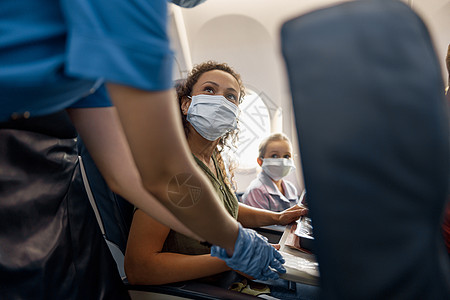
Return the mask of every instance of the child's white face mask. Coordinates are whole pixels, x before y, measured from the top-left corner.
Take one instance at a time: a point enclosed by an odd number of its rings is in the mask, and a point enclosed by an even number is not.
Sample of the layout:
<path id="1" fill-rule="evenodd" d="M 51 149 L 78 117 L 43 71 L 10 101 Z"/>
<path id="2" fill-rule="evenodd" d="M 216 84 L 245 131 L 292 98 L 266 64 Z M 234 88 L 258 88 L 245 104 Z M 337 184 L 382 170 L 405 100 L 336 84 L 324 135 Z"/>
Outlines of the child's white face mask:
<path id="1" fill-rule="evenodd" d="M 291 172 L 291 170 L 295 169 L 292 159 L 284 158 L 264 158 L 263 160 L 262 167 L 263 171 L 270 177 L 274 180 L 277 181 L 286 176 Z"/>

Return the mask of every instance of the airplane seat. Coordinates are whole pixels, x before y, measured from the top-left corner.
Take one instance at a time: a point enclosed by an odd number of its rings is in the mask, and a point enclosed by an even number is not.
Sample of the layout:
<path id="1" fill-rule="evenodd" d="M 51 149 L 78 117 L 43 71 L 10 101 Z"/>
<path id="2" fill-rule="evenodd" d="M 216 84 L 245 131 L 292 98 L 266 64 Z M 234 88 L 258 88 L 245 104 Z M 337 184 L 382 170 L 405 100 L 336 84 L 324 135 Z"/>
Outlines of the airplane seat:
<path id="1" fill-rule="evenodd" d="M 102 234 L 116 263 L 118 271 L 123 282 L 126 286 L 132 299 L 231 299 L 244 300 L 255 299 L 255 297 L 225 289 L 229 285 L 227 281 L 221 286 L 215 286 L 203 283 L 192 281 L 182 282 L 171 284 L 155 286 L 146 285 L 140 286 L 129 285 L 124 270 L 124 258 L 128 236 L 134 210 L 134 206 L 121 197 L 110 190 L 80 138 L 78 138 L 78 145 L 81 169 L 84 184 Z"/>
<path id="2" fill-rule="evenodd" d="M 449 186 L 450 150 L 448 109 L 444 99 L 442 73 L 429 32 L 421 19 L 411 8 L 401 1 L 383 0 L 362 0 L 346 2 L 320 9 L 292 19 L 283 24 L 281 31 L 282 52 L 285 60 L 292 97 L 304 178 L 315 237 L 315 247 L 321 276 L 322 298 L 327 299 L 447 299 L 450 294 L 450 264 L 441 233 L 441 223 Z"/>
<path id="3" fill-rule="evenodd" d="M 238 199 L 239 202 L 242 202 L 242 197 L 244 193 L 242 192 L 236 192 L 235 194 L 237 199 Z"/>
<path id="4" fill-rule="evenodd" d="M 111 191 L 97 168 L 80 137 L 78 139 L 78 146 L 83 179 L 87 193 L 97 219 L 101 231 L 111 253 L 117 265 L 121 279 L 126 283 L 126 277 L 124 269 L 124 258 L 128 236 L 131 224 L 134 208 L 134 206 L 118 195 Z"/>

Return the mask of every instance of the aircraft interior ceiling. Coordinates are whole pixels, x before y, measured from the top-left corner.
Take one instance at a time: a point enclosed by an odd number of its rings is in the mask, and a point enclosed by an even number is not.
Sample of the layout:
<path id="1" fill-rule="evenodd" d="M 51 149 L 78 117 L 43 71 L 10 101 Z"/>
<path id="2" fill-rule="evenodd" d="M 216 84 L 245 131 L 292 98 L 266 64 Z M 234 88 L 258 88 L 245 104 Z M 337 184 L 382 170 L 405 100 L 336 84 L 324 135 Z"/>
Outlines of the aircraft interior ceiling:
<path id="1" fill-rule="evenodd" d="M 279 33 L 281 25 L 289 19 L 318 8 L 347 1 L 338 0 L 211 0 L 207 1 L 193 8 L 187 9 L 172 5 L 170 8 L 171 24 L 170 28 L 176 60 L 174 68 L 174 79 L 185 77 L 193 65 L 209 60 L 214 60 L 227 63 L 240 73 L 245 86 L 261 99 L 265 105 L 269 124 L 257 132 L 249 132 L 255 129 L 258 121 L 248 119 L 241 121 L 241 130 L 245 132 L 244 142 L 253 140 L 252 148 L 267 133 L 281 131 L 287 134 L 296 146 L 296 131 L 292 114 L 290 93 L 287 81 L 284 63 L 280 53 Z M 445 57 L 450 40 L 450 0 L 403 0 L 421 16 L 430 30 L 442 68 L 443 77 L 446 83 Z M 239 160 L 240 168 L 235 172 L 238 185 L 238 192 L 243 192 L 248 184 L 257 175 L 256 154 L 256 150 Z M 298 149 L 293 151 L 296 159 L 297 172 L 291 180 L 295 181 L 300 191 L 303 186 L 298 153 Z M 248 112 L 248 117 L 252 119 L 252 114 Z M 245 98 L 249 104 L 253 101 Z M 256 114 L 262 114 L 259 110 Z M 247 126 L 243 130 L 242 125 Z M 241 143 L 239 147 L 244 148 Z"/>

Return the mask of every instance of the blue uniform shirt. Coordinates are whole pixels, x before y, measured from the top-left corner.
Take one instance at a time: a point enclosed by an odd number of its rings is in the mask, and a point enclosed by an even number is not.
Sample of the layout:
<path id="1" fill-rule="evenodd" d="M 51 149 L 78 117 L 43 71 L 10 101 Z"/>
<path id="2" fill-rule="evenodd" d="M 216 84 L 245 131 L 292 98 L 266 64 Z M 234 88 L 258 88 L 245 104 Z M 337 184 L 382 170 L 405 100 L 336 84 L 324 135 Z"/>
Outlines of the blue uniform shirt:
<path id="1" fill-rule="evenodd" d="M 30 116 L 46 115 L 71 106 L 76 106 L 77 101 L 93 92 L 99 84 L 101 79 L 146 90 L 165 90 L 171 87 L 171 76 L 173 55 L 170 49 L 166 28 L 167 18 L 167 0 L 137 0 L 132 2 L 107 0 L 44 0 L 40 1 L 28 0 L 21 1 L 3 0 L 0 4 L 0 93 L 0 121 L 6 121 L 15 113 L 19 115 L 28 112 Z M 85 102 L 88 107 L 93 105 Z"/>

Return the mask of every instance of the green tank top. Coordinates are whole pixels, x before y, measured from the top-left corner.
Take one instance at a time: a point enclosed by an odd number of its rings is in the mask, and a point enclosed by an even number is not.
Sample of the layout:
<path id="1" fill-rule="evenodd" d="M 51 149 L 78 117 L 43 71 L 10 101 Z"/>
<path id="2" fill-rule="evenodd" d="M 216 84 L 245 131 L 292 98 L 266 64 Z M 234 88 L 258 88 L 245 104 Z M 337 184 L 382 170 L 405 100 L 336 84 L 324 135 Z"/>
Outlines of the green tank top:
<path id="1" fill-rule="evenodd" d="M 228 212 L 233 218 L 237 219 L 238 211 L 238 201 L 235 195 L 224 181 L 224 176 L 219 167 L 214 154 L 212 157 L 217 175 L 217 177 L 211 172 L 207 166 L 194 155 L 193 155 L 196 162 L 208 177 L 214 189 Z M 172 230 L 170 230 L 169 234 L 164 244 L 162 252 L 170 252 L 194 255 L 206 254 L 210 253 L 210 248 L 202 244 L 198 241 Z"/>

